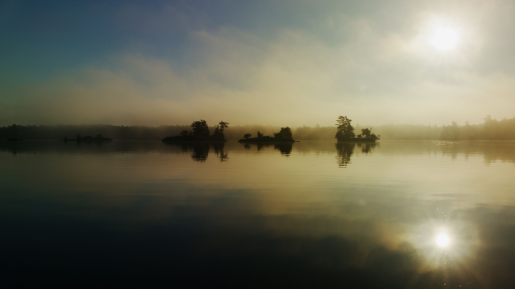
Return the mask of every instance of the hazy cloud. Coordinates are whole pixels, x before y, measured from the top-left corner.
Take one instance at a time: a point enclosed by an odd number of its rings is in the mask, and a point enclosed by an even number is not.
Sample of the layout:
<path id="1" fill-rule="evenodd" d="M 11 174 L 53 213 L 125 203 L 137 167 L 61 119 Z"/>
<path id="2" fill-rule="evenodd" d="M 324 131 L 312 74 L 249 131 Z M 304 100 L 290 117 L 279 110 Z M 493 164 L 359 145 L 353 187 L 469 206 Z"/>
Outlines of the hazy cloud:
<path id="1" fill-rule="evenodd" d="M 145 7 L 125 5 L 114 14 L 118 28 L 139 36 L 138 40 L 121 52 L 110 52 L 109 61 L 65 70 L 41 82 L 10 84 L 0 88 L 1 124 L 16 123 L 94 123 L 155 125 L 164 124 L 182 124 L 201 118 L 213 122 L 223 119 L 235 124 L 332 125 L 338 115 L 348 115 L 360 123 L 378 125 L 388 123 L 446 124 L 452 121 L 479 123 L 487 113 L 497 118 L 511 117 L 513 81 L 511 48 L 515 47 L 515 42 L 500 35 L 514 21 L 506 11 L 515 11 L 513 5 L 498 3 L 480 5 L 482 10 L 469 7 L 459 10 L 464 4 L 458 1 L 444 7 L 422 2 L 418 5 L 401 2 L 396 5 L 368 5 L 350 2 L 339 5 L 329 1 L 315 8 L 308 4 L 290 7 L 302 16 L 313 7 L 312 15 L 302 21 L 288 11 L 283 13 L 286 20 L 274 19 L 269 26 L 251 13 L 248 6 L 223 6 L 234 10 L 209 13 L 199 7 L 182 3 L 164 4 Z M 427 41 L 433 25 L 447 21 L 460 30 L 460 42 L 455 50 L 444 53 L 435 50 Z M 269 3 L 273 15 L 289 7 L 289 2 L 281 2 L 275 6 Z M 169 54 L 163 48 L 176 42 L 183 48 L 179 54 L 174 47 Z M 149 47 L 158 42 L 162 45 L 159 53 L 151 53 Z M 491 21 L 497 11 L 501 11 L 500 18 L 506 26 Z M 243 20 L 234 15 L 239 11 L 249 19 L 239 27 Z M 231 14 L 225 21 L 221 16 Z"/>

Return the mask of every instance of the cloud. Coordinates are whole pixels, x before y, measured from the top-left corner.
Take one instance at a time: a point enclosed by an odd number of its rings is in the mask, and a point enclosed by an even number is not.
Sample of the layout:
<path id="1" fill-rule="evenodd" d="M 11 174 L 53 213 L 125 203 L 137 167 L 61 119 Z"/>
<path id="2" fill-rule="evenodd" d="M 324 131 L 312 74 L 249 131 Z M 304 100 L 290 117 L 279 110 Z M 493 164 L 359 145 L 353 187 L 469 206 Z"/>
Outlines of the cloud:
<path id="1" fill-rule="evenodd" d="M 513 116 L 505 104 L 512 103 L 510 93 L 513 88 L 513 76 L 503 72 L 486 74 L 473 71 L 474 63 L 481 62 L 478 50 L 465 57 L 458 51 L 445 56 L 428 52 L 417 28 L 410 32 L 378 28 L 378 19 L 333 13 L 318 26 L 327 25 L 340 41 L 332 42 L 309 30 L 282 28 L 264 36 L 254 32 L 229 26 L 221 26 L 217 29 L 196 29 L 187 33 L 187 50 L 180 61 L 176 55 L 151 56 L 130 50 L 112 57 L 109 63 L 68 70 L 45 83 L 3 87 L 3 92 L 13 96 L 0 109 L 11 112 L 0 119 L 2 123 L 40 124 L 67 123 L 78 124 L 101 123 L 135 125 L 186 124 L 195 119 L 205 119 L 212 123 L 224 119 L 232 124 L 311 125 L 332 125 L 337 115 L 348 115 L 361 124 L 409 123 L 442 124 L 457 121 L 481 122 L 487 113 L 497 118 Z M 418 28 L 432 13 L 409 17 Z M 187 27 L 188 17 L 184 15 L 175 19 Z M 161 13 L 179 13 L 177 9 L 170 8 Z M 161 25 L 160 16 L 149 26 Z M 122 15 L 133 15 L 125 11 Z"/>

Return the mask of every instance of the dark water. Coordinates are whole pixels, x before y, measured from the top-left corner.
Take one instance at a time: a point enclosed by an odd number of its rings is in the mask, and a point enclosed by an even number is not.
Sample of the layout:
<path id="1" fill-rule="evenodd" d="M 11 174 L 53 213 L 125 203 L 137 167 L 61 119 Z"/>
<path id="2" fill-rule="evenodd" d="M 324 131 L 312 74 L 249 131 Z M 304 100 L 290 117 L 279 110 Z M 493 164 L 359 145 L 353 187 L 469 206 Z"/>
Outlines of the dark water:
<path id="1" fill-rule="evenodd" d="M 515 142 L 382 142 L 377 145 L 337 145 L 333 142 L 305 142 L 279 146 L 247 146 L 234 142 L 219 146 L 168 145 L 158 142 L 114 142 L 102 144 L 27 142 L 0 142 L 0 288 L 49 287 L 231 288 L 515 288 Z"/>

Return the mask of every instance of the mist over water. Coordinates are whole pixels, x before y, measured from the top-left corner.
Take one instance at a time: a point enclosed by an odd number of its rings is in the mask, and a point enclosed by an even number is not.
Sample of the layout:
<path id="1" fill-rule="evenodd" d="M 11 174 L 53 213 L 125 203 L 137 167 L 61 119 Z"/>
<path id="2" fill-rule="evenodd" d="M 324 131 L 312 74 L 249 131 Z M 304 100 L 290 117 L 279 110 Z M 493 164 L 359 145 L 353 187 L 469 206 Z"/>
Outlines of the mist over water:
<path id="1" fill-rule="evenodd" d="M 243 144 L 230 141 L 224 144 L 167 144 L 151 141 L 116 141 L 98 144 L 26 141 L 22 142 L 0 142 L 0 216 L 2 220 L 0 245 L 2 258 L 0 285 L 8 288 L 43 284 L 78 287 L 113 286 L 158 287 L 285 287 L 422 288 L 507 288 L 514 283 L 515 238 L 514 197 L 515 147 L 514 142 L 385 141 L 375 144 L 336 144 L 332 142 L 305 141 L 286 145 L 264 144 Z"/>
<path id="2" fill-rule="evenodd" d="M 515 288 L 515 97 L 515 38 L 510 36 L 515 25 L 515 2 L 502 0 L 434 1 L 375 0 L 271 1 L 202 0 L 132 1 L 62 1 L 0 0 L 0 288 L 256 288 Z"/>

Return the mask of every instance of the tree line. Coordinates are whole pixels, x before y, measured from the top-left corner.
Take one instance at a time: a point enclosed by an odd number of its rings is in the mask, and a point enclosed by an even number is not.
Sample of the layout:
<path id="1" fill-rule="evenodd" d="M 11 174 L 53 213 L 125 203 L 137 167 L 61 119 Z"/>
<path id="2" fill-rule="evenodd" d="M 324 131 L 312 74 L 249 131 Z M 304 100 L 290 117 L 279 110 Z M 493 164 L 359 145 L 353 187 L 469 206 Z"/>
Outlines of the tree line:
<path id="1" fill-rule="evenodd" d="M 0 139 L 18 138 L 26 139 L 56 140 L 65 137 L 74 138 L 77 134 L 84 135 L 95 135 L 99 134 L 117 140 L 161 140 L 164 136 L 177 135 L 185 130 L 190 131 L 191 125 L 170 125 L 153 127 L 139 126 L 91 125 L 12 125 L 0 127 Z M 488 115 L 482 124 L 472 125 L 467 123 L 460 125 L 454 122 L 448 125 L 439 126 L 433 125 L 400 125 L 396 124 L 376 126 L 372 127 L 375 134 L 380 134 L 382 140 L 515 140 L 515 118 L 496 120 Z M 335 126 L 317 126 L 303 126 L 290 129 L 296 140 L 335 140 Z M 270 135 L 281 130 L 280 126 L 249 125 L 233 126 L 224 129 L 224 137 L 229 140 L 237 140 L 247 133 L 257 131 L 265 135 Z M 360 131 L 365 127 L 358 125 L 354 125 L 355 131 Z M 215 132 L 216 126 L 209 126 L 209 130 Z"/>
<path id="2" fill-rule="evenodd" d="M 182 130 L 179 135 L 167 137 L 162 140 L 165 141 L 222 141 L 222 142 L 226 140 L 224 132 L 227 127 L 228 129 L 229 122 L 220 121 L 216 126 L 212 135 L 210 133 L 209 127 L 204 119 L 199 121 L 193 121 L 190 126 L 192 130 Z"/>

